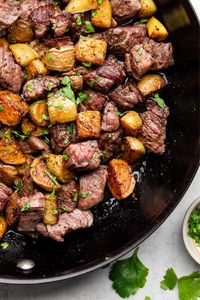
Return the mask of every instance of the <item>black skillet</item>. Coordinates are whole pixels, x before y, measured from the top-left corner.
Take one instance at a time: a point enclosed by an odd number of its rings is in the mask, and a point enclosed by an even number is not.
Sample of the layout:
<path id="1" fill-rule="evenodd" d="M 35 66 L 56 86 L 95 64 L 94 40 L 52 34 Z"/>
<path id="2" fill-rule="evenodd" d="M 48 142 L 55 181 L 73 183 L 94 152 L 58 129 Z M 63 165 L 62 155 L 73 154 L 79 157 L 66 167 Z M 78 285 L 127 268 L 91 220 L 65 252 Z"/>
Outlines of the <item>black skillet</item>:
<path id="1" fill-rule="evenodd" d="M 37 240 L 33 240 L 9 231 L 2 242 L 8 241 L 9 247 L 5 250 L 1 250 L 0 257 L 0 283 L 31 284 L 61 280 L 85 273 L 105 265 L 131 250 L 151 234 L 170 214 L 182 198 L 194 176 L 199 164 L 199 129 L 200 125 L 199 104 L 199 25 L 196 17 L 188 1 L 184 0 L 161 0 L 156 2 L 159 8 L 159 18 L 163 20 L 169 30 L 174 49 L 175 65 L 165 73 L 170 83 L 162 94 L 170 108 L 170 115 L 167 128 L 167 146 L 166 153 L 162 156 L 148 155 L 142 165 L 138 166 L 135 173 L 138 179 L 137 190 L 134 198 L 124 201 L 114 201 L 107 192 L 105 201 L 93 210 L 94 216 L 94 226 L 87 230 L 77 232 L 67 235 L 63 244 L 57 243 L 42 237 Z M 23 273 L 16 267 L 18 260 L 24 258 L 34 260 L 35 266 L 30 273 Z"/>

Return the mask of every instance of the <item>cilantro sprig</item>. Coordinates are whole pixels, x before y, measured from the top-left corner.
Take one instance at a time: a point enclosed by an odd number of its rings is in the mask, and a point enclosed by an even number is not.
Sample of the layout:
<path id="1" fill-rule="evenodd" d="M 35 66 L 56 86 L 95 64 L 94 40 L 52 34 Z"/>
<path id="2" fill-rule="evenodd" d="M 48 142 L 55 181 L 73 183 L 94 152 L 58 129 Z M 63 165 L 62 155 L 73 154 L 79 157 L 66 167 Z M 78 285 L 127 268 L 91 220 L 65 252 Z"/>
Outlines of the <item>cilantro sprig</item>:
<path id="1" fill-rule="evenodd" d="M 166 105 L 164 101 L 159 95 L 157 92 L 152 98 L 157 104 L 159 106 L 163 109 L 166 108 Z"/>
<path id="2" fill-rule="evenodd" d="M 173 269 L 174 268 L 169 268 L 166 272 L 166 274 L 164 276 L 163 281 L 161 281 L 160 286 L 162 289 L 166 290 L 170 289 L 169 290 L 175 289 L 173 288 L 176 286 L 177 282 L 178 279 L 176 274 Z"/>

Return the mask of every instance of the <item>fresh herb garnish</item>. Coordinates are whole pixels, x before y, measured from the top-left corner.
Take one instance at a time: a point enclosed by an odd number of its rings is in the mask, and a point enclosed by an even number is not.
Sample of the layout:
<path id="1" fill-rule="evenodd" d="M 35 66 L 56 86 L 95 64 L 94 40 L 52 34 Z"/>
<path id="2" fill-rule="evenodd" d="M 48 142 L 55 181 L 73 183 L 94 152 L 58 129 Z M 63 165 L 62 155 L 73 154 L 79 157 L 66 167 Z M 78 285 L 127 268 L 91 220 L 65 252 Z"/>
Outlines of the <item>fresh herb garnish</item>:
<path id="1" fill-rule="evenodd" d="M 80 14 L 76 19 L 76 24 L 80 26 L 82 25 L 82 20 Z"/>
<path id="2" fill-rule="evenodd" d="M 88 68 L 92 66 L 92 63 L 90 62 L 81 62 L 83 66 L 88 67 Z"/>
<path id="3" fill-rule="evenodd" d="M 46 175 L 50 178 L 55 185 L 59 185 L 57 180 L 56 176 L 52 175 L 48 170 L 46 170 L 44 171 Z"/>
<path id="4" fill-rule="evenodd" d="M 54 109 L 58 110 L 62 110 L 63 109 L 63 105 L 58 105 L 54 107 L 56 108 Z"/>
<path id="5" fill-rule="evenodd" d="M 30 203 L 26 201 L 25 203 L 24 201 L 24 204 L 22 208 L 21 207 L 21 212 L 27 212 L 30 208 Z"/>
<path id="6" fill-rule="evenodd" d="M 138 258 L 137 254 L 138 252 L 138 247 L 134 252 L 132 256 L 126 259 L 122 260 L 119 261 L 114 264 L 111 269 L 109 275 L 110 280 L 113 281 L 113 285 L 112 285 L 114 289 L 119 295 L 120 296 L 124 298 L 135 294 L 139 288 L 140 288 L 144 287 L 148 273 L 148 268 L 142 264 L 142 263 Z"/>
<path id="7" fill-rule="evenodd" d="M 165 274 L 162 282 L 160 283 L 160 287 L 165 290 L 170 290 L 174 289 L 175 285 L 176 287 L 177 281 L 177 276 L 174 270 L 172 269 L 174 268 L 169 268 L 166 272 L 166 274 Z"/>
<path id="8" fill-rule="evenodd" d="M 143 50 L 144 49 L 140 48 L 136 50 L 139 55 L 142 55 L 143 51 Z"/>
<path id="9" fill-rule="evenodd" d="M 76 202 L 78 201 L 78 192 L 75 192 L 73 196 L 73 201 Z"/>
<path id="10" fill-rule="evenodd" d="M 152 299 L 148 296 L 147 296 L 143 299 L 146 300 L 150 300 Z"/>
<path id="11" fill-rule="evenodd" d="M 68 161 L 70 157 L 68 154 L 64 154 L 63 157 L 66 161 Z"/>
<path id="12" fill-rule="evenodd" d="M 87 100 L 88 97 L 86 93 L 84 92 L 80 92 L 79 91 L 78 96 L 76 100 L 76 104 L 78 105 L 86 100 Z"/>
<path id="13" fill-rule="evenodd" d="M 32 92 L 33 90 L 33 86 L 30 84 L 29 83 L 26 87 L 27 91 Z"/>
<path id="14" fill-rule="evenodd" d="M 12 133 L 16 136 L 21 138 L 23 142 L 28 136 L 26 135 L 24 135 L 17 131 L 12 131 Z"/>
<path id="15" fill-rule="evenodd" d="M 84 22 L 85 26 L 85 33 L 91 33 L 95 32 L 95 28 L 94 27 L 91 23 L 91 22 L 87 20 L 87 21 Z"/>
<path id="16" fill-rule="evenodd" d="M 91 14 L 93 18 L 97 17 L 98 15 L 98 13 L 95 9 L 94 12 L 93 10 Z"/>
<path id="17" fill-rule="evenodd" d="M 7 249 L 9 245 L 8 242 L 4 242 L 0 244 L 0 245 L 3 249 L 3 250 Z"/>
<path id="18" fill-rule="evenodd" d="M 200 295 L 200 272 L 193 272 L 193 273 L 187 276 L 185 276 L 181 277 L 178 281 L 179 295 L 179 299 L 182 300 L 195 300 L 199 299 Z"/>
<path id="19" fill-rule="evenodd" d="M 47 60 L 49 61 L 53 61 L 53 59 L 51 55 L 49 53 L 47 56 Z"/>
<path id="20" fill-rule="evenodd" d="M 98 5 L 101 5 L 103 2 L 103 0 L 97 0 Z"/>
<path id="21" fill-rule="evenodd" d="M 47 86 L 48 91 L 51 91 L 53 86 L 52 83 L 48 83 Z"/>
<path id="22" fill-rule="evenodd" d="M 27 75 L 27 70 L 24 70 L 23 73 L 23 78 L 24 80 L 27 79 L 28 73 Z"/>
<path id="23" fill-rule="evenodd" d="M 0 101 L 0 112 L 4 110 L 2 103 Z"/>
<path id="24" fill-rule="evenodd" d="M 157 92 L 153 97 L 152 99 L 158 104 L 158 106 L 162 108 L 163 110 L 166 106 L 166 105 L 164 101 L 159 95 Z"/>
<path id="25" fill-rule="evenodd" d="M 49 120 L 49 117 L 44 113 L 42 113 L 42 119 L 45 120 Z"/>
<path id="26" fill-rule="evenodd" d="M 69 77 L 67 76 L 66 76 L 62 78 L 61 83 L 63 85 L 71 85 L 71 81 Z"/>
<path id="27" fill-rule="evenodd" d="M 197 209 L 194 209 L 190 216 L 189 220 L 188 221 L 188 234 L 191 238 L 195 240 L 195 241 L 200 247 L 200 209 L 196 208 Z"/>
<path id="28" fill-rule="evenodd" d="M 21 191 L 23 187 L 23 183 L 21 179 L 19 179 L 15 185 L 14 187 L 15 191 L 16 192 L 20 192 Z"/>
<path id="29" fill-rule="evenodd" d="M 69 125 L 67 125 L 66 130 L 66 131 L 68 134 L 72 134 L 75 133 L 76 127 L 74 123 L 73 123 Z"/>
<path id="30" fill-rule="evenodd" d="M 144 24 L 148 22 L 148 19 L 141 19 L 139 22 L 139 23 Z"/>
<path id="31" fill-rule="evenodd" d="M 89 194 L 89 192 L 80 192 L 79 195 L 81 198 L 86 198 Z"/>
<path id="32" fill-rule="evenodd" d="M 55 188 L 54 188 L 51 193 L 50 195 L 49 193 L 49 199 L 52 200 L 55 198 Z"/>
<path id="33" fill-rule="evenodd" d="M 95 79 L 90 82 L 87 82 L 87 83 L 90 87 L 94 87 L 94 86 L 100 79 L 100 77 L 98 76 L 96 76 Z"/>

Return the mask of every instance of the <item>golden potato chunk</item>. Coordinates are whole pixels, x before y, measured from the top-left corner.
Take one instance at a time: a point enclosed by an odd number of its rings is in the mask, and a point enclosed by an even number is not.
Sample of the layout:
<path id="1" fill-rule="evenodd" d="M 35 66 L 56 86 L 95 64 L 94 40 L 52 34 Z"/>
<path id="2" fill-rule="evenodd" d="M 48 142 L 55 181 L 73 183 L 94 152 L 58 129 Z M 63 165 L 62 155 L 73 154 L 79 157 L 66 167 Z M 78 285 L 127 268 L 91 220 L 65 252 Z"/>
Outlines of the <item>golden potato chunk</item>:
<path id="1" fill-rule="evenodd" d="M 103 4 L 98 5 L 97 9 L 92 13 L 91 23 L 97 27 L 104 28 L 110 28 L 112 25 L 112 10 L 111 5 L 109 0 L 103 0 L 102 3 Z"/>
<path id="2" fill-rule="evenodd" d="M 72 45 L 65 45 L 67 46 L 63 46 L 59 49 L 53 48 L 48 50 L 43 59 L 43 61 L 45 64 L 47 69 L 50 70 L 54 71 L 63 72 L 72 70 L 75 64 L 75 47 Z"/>
<path id="3" fill-rule="evenodd" d="M 18 44 L 13 44 L 9 47 L 12 53 L 15 58 L 16 62 L 22 66 L 22 67 L 26 67 L 27 66 L 34 60 L 38 58 L 38 55 L 36 51 L 28 45 L 26 44 L 20 43 L 16 43 Z"/>
<path id="4" fill-rule="evenodd" d="M 153 15 L 154 15 L 157 10 L 157 8 L 153 0 L 140 0 L 141 2 L 141 8 L 139 13 L 139 17 L 143 18 L 147 18 L 152 16 Z"/>
<path id="5" fill-rule="evenodd" d="M 142 157 L 145 153 L 145 148 L 141 141 L 134 137 L 125 137 L 124 140 L 125 140 L 124 149 L 123 159 L 127 161 L 130 165 L 131 164 Z"/>
<path id="6" fill-rule="evenodd" d="M 81 13 L 87 11 L 94 9 L 96 9 L 98 5 L 97 0 L 70 0 L 66 8 L 67 12 L 69 12 L 71 14 Z"/>
<path id="7" fill-rule="evenodd" d="M 8 91 L 0 91 L 0 122 L 6 125 L 10 126 L 14 126 L 18 124 L 21 119 L 28 111 L 28 105 L 24 102 L 20 96 Z"/>
<path id="8" fill-rule="evenodd" d="M 101 121 L 101 116 L 99 111 L 83 111 L 85 112 L 80 112 L 77 117 L 77 129 L 78 137 L 81 139 L 98 138 L 100 137 Z"/>
<path id="9" fill-rule="evenodd" d="M 75 51 L 76 59 L 82 62 L 90 62 L 99 65 L 103 65 L 105 60 L 107 48 L 107 44 L 104 40 L 92 38 L 90 37 L 80 37 L 79 41 L 78 42 L 75 46 Z"/>
<path id="10" fill-rule="evenodd" d="M 7 230 L 7 227 L 8 225 L 6 221 L 5 217 L 0 215 L 0 241 L 2 239 Z"/>
<path id="11" fill-rule="evenodd" d="M 111 160 L 108 166 L 108 186 L 112 194 L 115 198 L 119 200 L 127 198 L 133 191 L 136 183 L 131 171 L 130 167 L 125 160 L 121 159 L 115 159 Z"/>
<path id="12" fill-rule="evenodd" d="M 47 126 L 49 124 L 49 120 L 48 111 L 47 105 L 45 100 L 40 100 L 42 101 L 37 101 L 29 105 L 29 115 L 32 121 L 37 125 L 43 127 L 43 126 Z"/>
<path id="13" fill-rule="evenodd" d="M 147 28 L 149 37 L 158 41 L 162 41 L 166 39 L 168 37 L 168 33 L 166 29 L 162 23 L 154 17 L 151 17 L 148 22 L 147 24 Z"/>
<path id="14" fill-rule="evenodd" d="M 25 79 L 29 80 L 33 79 L 39 76 L 43 76 L 47 74 L 47 69 L 44 65 L 44 63 L 39 59 L 35 59 L 37 60 L 34 60 L 30 63 L 26 69 L 26 72 L 27 78 Z"/>
<path id="15" fill-rule="evenodd" d="M 137 87 L 142 95 L 143 96 L 145 97 L 151 94 L 156 92 L 166 86 L 166 81 L 162 75 L 156 74 L 146 74 L 140 79 L 137 85 Z"/>
<path id="16" fill-rule="evenodd" d="M 8 202 L 6 206 L 6 221 L 9 226 L 11 226 L 17 222 L 18 220 L 18 204 L 17 204 L 20 198 L 19 194 L 15 192 L 9 198 Z"/>
<path id="17" fill-rule="evenodd" d="M 66 165 L 66 161 L 65 156 L 61 155 L 49 154 L 46 160 L 46 163 L 48 168 L 53 175 L 56 176 L 57 179 L 63 183 L 68 182 L 72 180 L 74 174 L 68 169 Z"/>
<path id="18" fill-rule="evenodd" d="M 32 42 L 30 41 L 34 40 L 34 34 L 33 29 L 31 23 L 26 20 L 22 18 L 19 18 L 10 28 L 9 30 L 11 39 L 16 43 L 16 42 L 27 43 Z"/>
<path id="19" fill-rule="evenodd" d="M 0 181 L 9 186 L 14 184 L 14 183 L 18 178 L 18 173 L 16 167 L 8 165 L 7 165 L 0 163 Z"/>
<path id="20" fill-rule="evenodd" d="M 26 118 L 24 118 L 21 125 L 21 129 L 23 134 L 29 136 L 33 136 L 37 137 L 42 136 L 48 134 L 48 128 L 46 127 L 41 127 L 33 123 L 33 122 Z"/>
<path id="21" fill-rule="evenodd" d="M 9 45 L 8 41 L 4 38 L 0 38 L 0 48 L 2 48 L 6 51 L 9 51 Z"/>
<path id="22" fill-rule="evenodd" d="M 45 209 L 44 216 L 43 220 L 46 225 L 53 225 L 57 223 L 58 221 L 58 206 L 56 196 L 52 193 L 53 194 L 49 194 L 45 195 Z"/>
<path id="23" fill-rule="evenodd" d="M 134 111 L 128 111 L 121 119 L 121 125 L 123 129 L 124 129 L 126 133 L 133 136 L 137 136 L 142 126 L 142 120 L 138 113 Z"/>

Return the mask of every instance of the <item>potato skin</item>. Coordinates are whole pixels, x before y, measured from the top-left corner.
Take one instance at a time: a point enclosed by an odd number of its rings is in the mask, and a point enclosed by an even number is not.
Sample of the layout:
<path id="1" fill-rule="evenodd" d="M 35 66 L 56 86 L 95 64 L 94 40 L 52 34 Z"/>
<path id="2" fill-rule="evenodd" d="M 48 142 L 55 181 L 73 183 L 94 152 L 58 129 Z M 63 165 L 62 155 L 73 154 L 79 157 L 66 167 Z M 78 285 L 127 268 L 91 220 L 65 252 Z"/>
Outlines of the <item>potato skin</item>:
<path id="1" fill-rule="evenodd" d="M 125 137 L 124 140 L 124 150 L 123 159 L 127 161 L 130 164 L 134 163 L 136 161 L 142 157 L 145 153 L 145 148 L 141 141 L 134 137 Z"/>
<path id="2" fill-rule="evenodd" d="M 46 163 L 48 168 L 53 175 L 57 177 L 57 179 L 63 183 L 68 182 L 72 180 L 74 174 L 69 170 L 68 170 L 66 165 L 66 161 L 62 155 L 48 154 L 48 156 L 46 160 Z"/>
<path id="3" fill-rule="evenodd" d="M 24 102 L 20 96 L 11 92 L 7 91 L 0 91 L 0 108 L 1 106 L 0 113 L 0 117 L 1 123 L 2 123 L 9 126 L 14 126 L 18 124 L 21 119 L 28 111 L 28 105 Z"/>
<path id="4" fill-rule="evenodd" d="M 71 13 L 69 14 L 74 14 L 83 12 L 88 11 L 94 9 L 96 9 L 98 5 L 97 0 L 70 0 L 66 8 L 67 12 Z"/>
<path id="5" fill-rule="evenodd" d="M 49 121 L 45 119 L 49 118 L 48 117 L 48 112 L 47 105 L 45 100 L 40 100 L 42 101 L 37 101 L 29 105 L 29 115 L 32 121 L 37 125 L 43 127 L 47 126 L 49 123 Z"/>
<path id="6" fill-rule="evenodd" d="M 81 74 L 80 76 L 76 75 L 71 75 L 73 76 L 69 76 L 70 82 L 71 80 L 73 90 L 77 91 L 78 90 L 82 90 L 83 88 L 83 77 Z"/>
<path id="7" fill-rule="evenodd" d="M 9 47 L 12 53 L 15 58 L 16 62 L 22 66 L 23 67 L 24 67 L 28 66 L 31 62 L 32 61 L 38 58 L 38 55 L 35 50 L 28 45 L 26 44 L 20 43 L 16 43 L 18 44 L 13 44 Z"/>
<path id="8" fill-rule="evenodd" d="M 90 62 L 99 65 L 103 65 L 105 60 L 107 48 L 107 44 L 104 40 L 92 38 L 90 37 L 80 37 L 79 41 L 78 42 L 75 46 L 75 51 L 76 59 L 82 62 Z"/>
<path id="9" fill-rule="evenodd" d="M 142 120 L 138 113 L 134 111 L 128 111 L 121 119 L 121 125 L 123 129 L 124 129 L 126 133 L 133 136 L 137 136 L 142 126 Z"/>
<path id="10" fill-rule="evenodd" d="M 114 159 L 112 160 L 111 160 L 108 166 L 108 186 L 112 194 L 115 198 L 119 200 L 127 198 L 133 191 L 136 183 L 134 178 L 132 174 L 131 173 L 131 169 L 130 167 L 125 160 L 121 159 Z"/>
<path id="11" fill-rule="evenodd" d="M 153 15 L 154 15 L 157 10 L 157 8 L 153 0 L 140 0 L 141 2 L 141 8 L 139 13 L 139 17 L 143 18 L 147 18 L 152 16 Z"/>
<path id="12" fill-rule="evenodd" d="M 91 23 L 97 27 L 104 28 L 110 28 L 112 25 L 112 10 L 111 5 L 109 0 L 103 0 L 102 4 L 98 5 L 97 10 L 96 8 L 94 16 L 92 16 L 91 21 Z"/>
<path id="13" fill-rule="evenodd" d="M 27 75 L 26 81 L 27 79 L 27 81 L 35 78 L 41 75 L 41 76 L 45 76 L 47 73 L 48 72 L 46 67 L 45 67 L 43 63 L 40 59 L 35 59 L 37 60 L 33 60 L 27 67 L 26 69 Z"/>
<path id="14" fill-rule="evenodd" d="M 99 111 L 83 111 L 85 112 L 81 112 L 78 114 L 76 122 L 77 122 L 77 132 L 80 139 L 98 138 L 100 137 L 101 121 L 101 116 Z"/>
<path id="15" fill-rule="evenodd" d="M 6 208 L 6 212 L 5 217 L 6 215 L 6 221 L 9 226 L 11 226 L 17 222 L 19 218 L 19 208 L 17 204 L 17 203 L 20 198 L 19 194 L 15 192 L 9 198 Z"/>
<path id="16" fill-rule="evenodd" d="M 46 127 L 41 127 L 33 123 L 33 122 L 26 118 L 24 118 L 22 122 L 21 129 L 23 134 L 29 136 L 33 136 L 38 137 L 42 136 L 46 134 L 48 134 L 48 128 Z"/>
<path id="17" fill-rule="evenodd" d="M 2 48 L 6 51 L 9 51 L 9 45 L 8 41 L 4 38 L 0 38 L 0 48 Z"/>
<path id="18" fill-rule="evenodd" d="M 8 225 L 6 221 L 5 217 L 0 215 L 0 241 L 2 239 L 7 230 Z"/>
<path id="19" fill-rule="evenodd" d="M 10 38 L 15 42 L 28 43 L 34 40 L 34 33 L 31 24 L 25 20 L 21 18 L 19 18 L 10 28 L 9 30 L 10 34 Z"/>
<path id="20" fill-rule="evenodd" d="M 45 209 L 44 216 L 43 220 L 46 225 L 53 225 L 57 223 L 58 221 L 58 207 L 57 200 L 54 194 L 53 198 L 52 195 L 48 194 L 46 194 L 45 197 Z"/>
<path id="21" fill-rule="evenodd" d="M 18 173 L 16 167 L 0 163 L 0 181 L 4 183 L 9 186 L 11 186 L 18 178 Z"/>
<path id="22" fill-rule="evenodd" d="M 146 74 L 140 79 L 137 85 L 137 87 L 142 95 L 143 96 L 145 97 L 151 94 L 156 92 L 166 86 L 166 82 L 163 76 L 158 74 Z"/>
<path id="23" fill-rule="evenodd" d="M 168 37 L 168 33 L 166 29 L 162 23 L 154 17 L 151 17 L 148 22 L 147 24 L 147 28 L 149 37 L 158 41 L 162 41 L 166 39 Z"/>

